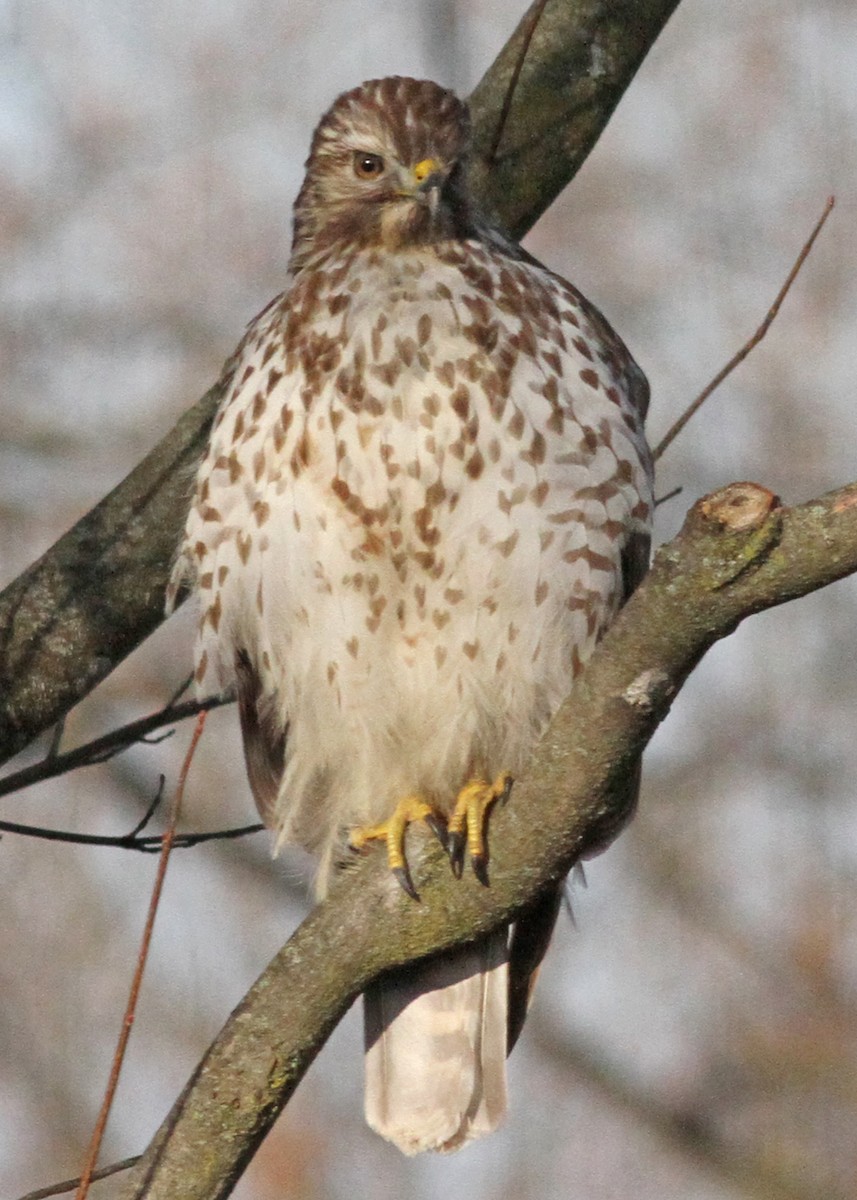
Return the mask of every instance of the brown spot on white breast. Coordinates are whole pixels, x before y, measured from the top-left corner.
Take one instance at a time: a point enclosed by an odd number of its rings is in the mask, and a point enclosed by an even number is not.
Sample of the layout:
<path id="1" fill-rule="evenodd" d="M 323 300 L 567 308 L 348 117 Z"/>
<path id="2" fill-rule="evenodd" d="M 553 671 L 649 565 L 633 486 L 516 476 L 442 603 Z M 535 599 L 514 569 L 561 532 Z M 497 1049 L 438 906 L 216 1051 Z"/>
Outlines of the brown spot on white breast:
<path id="1" fill-rule="evenodd" d="M 222 603 L 219 591 L 215 597 L 214 603 L 207 608 L 202 624 L 204 624 L 206 620 L 210 623 L 215 633 L 218 631 L 222 613 Z"/>
<path id="2" fill-rule="evenodd" d="M 510 434 L 517 439 L 520 439 L 524 431 L 525 425 L 525 420 L 522 411 L 516 408 L 507 424 L 507 428 Z"/>
<path id="3" fill-rule="evenodd" d="M 483 471 L 484 467 L 484 459 L 482 453 L 477 449 L 466 463 L 465 469 L 469 477 L 474 480 L 479 478 Z"/>
<path id="4" fill-rule="evenodd" d="M 252 548 L 253 540 L 251 536 L 239 532 L 236 539 L 238 552 L 242 563 L 247 564 Z"/>
<path id="5" fill-rule="evenodd" d="M 565 552 L 562 557 L 566 563 L 573 564 L 579 561 L 585 561 L 592 570 L 598 570 L 609 574 L 615 571 L 615 565 L 609 558 L 596 552 L 589 547 L 585 546 Z"/>
<path id="6" fill-rule="evenodd" d="M 518 542 L 520 534 L 517 529 L 505 539 L 497 543 L 496 547 L 502 556 L 508 558 L 514 550 Z"/>
<path id="7" fill-rule="evenodd" d="M 535 430 L 532 439 L 529 449 L 522 454 L 522 458 L 532 465 L 539 465 L 543 463 L 546 455 L 546 443 L 544 437 L 539 430 Z"/>
<path id="8" fill-rule="evenodd" d="M 455 369 L 454 364 L 450 361 L 446 361 L 435 366 L 435 374 L 441 383 L 447 388 L 452 389 L 455 383 Z"/>
<path id="9" fill-rule="evenodd" d="M 297 477 L 313 460 L 316 455 L 315 446 L 305 427 L 296 444 L 295 449 L 291 457 L 290 464 L 293 475 Z"/>

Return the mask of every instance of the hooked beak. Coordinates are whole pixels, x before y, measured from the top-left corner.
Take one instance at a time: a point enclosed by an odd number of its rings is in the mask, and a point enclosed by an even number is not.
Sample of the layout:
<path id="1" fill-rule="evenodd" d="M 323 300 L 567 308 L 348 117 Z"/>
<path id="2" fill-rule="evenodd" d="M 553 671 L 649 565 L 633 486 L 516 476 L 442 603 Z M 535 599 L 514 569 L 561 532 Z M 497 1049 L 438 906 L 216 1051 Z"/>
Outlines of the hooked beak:
<path id="1" fill-rule="evenodd" d="M 419 162 L 407 172 L 408 178 L 405 186 L 400 194 L 417 200 L 427 205 L 432 216 L 436 213 L 439 203 L 441 190 L 446 178 L 446 171 L 438 161 L 430 157 Z"/>

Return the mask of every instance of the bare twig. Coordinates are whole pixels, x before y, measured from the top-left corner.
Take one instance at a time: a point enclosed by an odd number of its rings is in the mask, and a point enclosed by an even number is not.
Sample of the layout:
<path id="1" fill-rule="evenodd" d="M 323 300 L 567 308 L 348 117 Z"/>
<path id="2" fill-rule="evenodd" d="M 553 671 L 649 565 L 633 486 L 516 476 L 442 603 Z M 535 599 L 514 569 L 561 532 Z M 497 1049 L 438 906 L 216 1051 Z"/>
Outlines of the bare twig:
<path id="1" fill-rule="evenodd" d="M 171 810 L 168 828 L 163 839 L 158 867 L 127 1005 L 103 1101 L 93 1133 L 75 1199 L 84 1200 L 88 1195 L 107 1122 L 118 1083 L 133 1022 L 159 904 L 167 869 L 189 769 L 204 728 L 207 712 L 203 711 L 199 715 L 181 771 Z"/>
<path id="2" fill-rule="evenodd" d="M 185 679 L 171 697 L 166 707 L 168 708 L 177 704 L 181 698 L 190 687 L 193 682 L 193 675 L 191 672 Z"/>
<path id="3" fill-rule="evenodd" d="M 56 723 L 52 732 L 49 746 L 46 755 L 47 760 L 56 758 L 59 754 L 62 740 L 65 728 L 65 717 L 64 717 Z"/>
<path id="4" fill-rule="evenodd" d="M 147 737 L 152 731 L 232 702 L 234 698 L 230 693 L 200 701 L 171 702 L 159 712 L 132 722 L 74 749 L 61 754 L 49 755 L 39 762 L 0 779 L 0 797 L 78 768 L 103 763 L 136 743 L 157 744 L 163 737 L 154 739 Z M 10 828 L 9 832 L 21 832 Z"/>
<path id="5" fill-rule="evenodd" d="M 679 485 L 663 495 L 655 498 L 655 507 L 657 508 L 675 498 L 683 492 L 683 486 Z"/>
<path id="6" fill-rule="evenodd" d="M 134 832 L 124 835 L 91 835 L 0 820 L 0 832 L 39 839 L 73 844 L 130 850 L 146 853 L 158 853 L 163 845 L 163 835 L 135 836 Z M 206 842 L 218 840 L 234 840 L 264 830 L 265 826 L 259 822 L 241 827 L 232 827 L 222 830 L 176 834 L 173 839 L 172 848 L 176 850 L 190 848 Z"/>
<path id="7" fill-rule="evenodd" d="M 761 341 L 776 317 L 787 294 L 810 252 L 816 239 L 835 204 L 835 198 L 830 196 L 818 221 L 800 251 L 787 277 L 763 321 L 755 332 L 691 403 L 669 429 L 653 451 L 654 460 L 659 459 L 675 438 L 708 398 Z"/>
<path id="8" fill-rule="evenodd" d="M 81 1180 L 78 1176 L 77 1178 L 69 1179 L 29 1192 L 25 1195 L 20 1197 L 19 1200 L 47 1200 L 51 1197 L 70 1192 L 79 1187 Z M 93 1182 L 101 1180 L 119 1172 L 127 1170 L 136 1164 L 140 1156 L 136 1155 L 93 1171 L 91 1177 Z"/>
<path id="9" fill-rule="evenodd" d="M 160 805 L 163 798 L 163 794 L 166 781 L 165 777 L 162 773 L 159 777 L 159 785 L 156 793 L 143 815 L 134 827 L 129 833 L 132 838 L 141 833 L 149 824 Z"/>
<path id="10" fill-rule="evenodd" d="M 521 70 L 537 27 L 547 4 L 547 0 L 538 0 L 528 15 L 528 22 L 514 67 L 511 74 L 497 123 L 496 130 L 487 155 L 487 162 L 489 166 L 494 164 L 511 107 Z"/>

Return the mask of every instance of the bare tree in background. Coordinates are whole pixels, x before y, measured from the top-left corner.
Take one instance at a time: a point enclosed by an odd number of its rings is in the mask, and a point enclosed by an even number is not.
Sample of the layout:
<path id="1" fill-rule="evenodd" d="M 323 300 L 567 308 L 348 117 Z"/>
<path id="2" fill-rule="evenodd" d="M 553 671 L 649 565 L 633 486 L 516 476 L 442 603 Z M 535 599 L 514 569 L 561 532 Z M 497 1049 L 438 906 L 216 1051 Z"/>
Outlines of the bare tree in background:
<path id="1" fill-rule="evenodd" d="M 656 758 L 657 805 L 651 803 L 649 824 L 640 821 L 622 856 L 635 853 L 638 875 L 635 884 L 618 884 L 614 890 L 623 913 L 634 911 L 643 915 L 638 938 L 623 936 L 616 911 L 599 921 L 601 938 L 621 944 L 630 956 L 674 962 L 682 980 L 684 1005 L 671 1031 L 675 1066 L 651 1070 L 648 1078 L 632 1066 L 635 1045 L 644 1065 L 653 1053 L 652 1044 L 667 1036 L 656 1020 L 649 1038 L 614 1026 L 606 1055 L 591 1052 L 586 1038 L 570 1037 L 563 1016 L 547 1007 L 537 1022 L 530 1053 L 536 1058 L 542 1045 L 547 1065 L 538 1076 L 544 1091 L 532 1100 L 540 1114 L 551 1105 L 550 1095 L 557 1096 L 571 1128 L 608 1127 L 617 1121 L 617 1108 L 635 1113 L 636 1164 L 628 1164 L 625 1180 L 636 1181 L 640 1163 L 658 1155 L 646 1138 L 664 1138 L 683 1150 L 666 1152 L 673 1181 L 701 1163 L 721 1184 L 712 1184 L 710 1194 L 824 1195 L 849 1195 L 853 1181 L 847 1132 L 854 1124 L 846 1081 L 853 1066 L 849 1047 L 853 1021 L 853 989 L 849 992 L 848 926 L 841 921 L 837 927 L 829 897 L 832 883 L 819 873 L 806 870 L 798 906 L 785 922 L 777 916 L 778 889 L 763 881 L 783 866 L 772 860 L 761 872 L 759 851 L 742 850 L 742 814 L 749 818 L 749 801 L 722 804 L 725 793 L 741 794 L 729 772 L 736 740 L 754 745 L 760 774 L 771 779 L 772 800 L 767 817 L 771 831 L 789 819 L 808 822 L 823 858 L 825 841 L 835 845 L 833 830 L 838 827 L 828 804 L 820 813 L 795 816 L 799 795 L 810 797 L 817 807 L 831 797 L 830 760 L 844 754 L 848 723 L 838 715 L 847 710 L 837 692 L 845 686 L 845 677 L 835 669 L 843 652 L 835 648 L 837 626 L 842 626 L 840 645 L 847 645 L 849 623 L 842 615 L 827 618 L 823 607 L 814 622 L 819 632 L 806 651 L 799 639 L 790 637 L 789 668 L 802 653 L 838 682 L 830 689 L 822 688 L 823 699 L 811 724 L 785 697 L 800 692 L 805 679 L 799 661 L 800 685 L 796 687 L 793 675 L 784 674 L 784 684 L 761 703 L 745 705 L 736 697 L 724 717 L 709 713 L 709 704 L 690 701 L 689 713 L 696 714 L 696 727 L 682 729 L 690 756 L 704 724 L 715 754 L 705 761 L 694 755 L 692 765 L 679 755 L 664 772 Z M 55 1045 L 68 1044 L 77 1021 L 71 1014 L 80 1011 L 98 973 L 116 971 L 121 981 L 127 977 L 130 948 L 130 932 L 111 945 L 110 928 L 115 914 L 110 903 L 95 901 L 96 915 L 88 921 L 92 938 L 79 950 L 76 965 L 84 982 L 76 1002 L 41 1028 L 38 1046 L 22 1041 L 10 1056 L 13 1076 L 38 1078 L 40 1055 L 43 1060 L 43 1077 L 54 1082 Z M 239 877 L 223 893 L 235 907 L 235 927 L 228 942 L 237 947 L 235 970 L 245 981 L 280 941 L 278 904 L 269 904 L 266 930 L 259 930 L 254 911 L 262 891 L 258 878 L 265 848 L 231 851 L 230 858 L 239 862 Z M 133 566 L 140 564 L 151 580 L 153 564 L 163 572 L 171 543 L 170 520 L 178 524 L 178 511 L 165 504 L 166 523 L 147 563 L 140 549 L 145 536 L 130 518 L 126 526 L 138 540 L 125 550 L 123 574 L 116 608 L 99 610 L 124 652 L 142 629 L 115 615 L 126 613 L 126 601 L 143 609 L 154 623 L 160 600 L 158 576 L 148 592 L 131 583 Z M 46 872 L 52 876 L 52 891 L 72 897 L 90 871 L 89 863 L 66 852 L 64 857 L 43 854 L 33 872 L 41 882 L 39 907 L 27 906 L 21 897 L 17 927 L 39 915 L 46 930 L 53 923 L 57 945 L 52 948 L 50 936 L 44 942 L 45 958 L 58 951 L 68 926 L 63 905 L 51 919 L 52 902 L 43 896 Z M 320 1153 L 323 1131 L 310 1120 L 302 1133 L 300 1114 L 291 1130 L 283 1130 L 285 1162 L 277 1164 L 277 1149 L 269 1150 L 269 1168 L 289 1194 L 335 1194 L 336 1185 L 309 1171 L 312 1145 Z M 63 1095 L 62 1086 L 49 1089 L 54 1111 L 42 1111 L 41 1122 L 50 1128 L 50 1139 L 59 1139 L 64 1126 L 69 1129 L 69 1169 L 76 1166 L 75 1154 L 83 1140 L 70 1115 L 79 1109 L 77 1085 Z M 530 1156 L 535 1162 L 540 1152 L 537 1131 L 525 1147 L 511 1142 L 496 1152 L 513 1156 L 516 1169 L 505 1172 L 505 1194 L 540 1192 L 526 1164 Z M 168 1039 L 195 1038 L 197 1046 L 207 1041 L 185 1025 L 182 1003 L 155 1001 L 150 1012 L 155 1030 Z M 139 696 L 153 700 L 165 694 L 159 678 L 170 652 L 157 647 L 148 667 L 138 657 L 125 673 L 135 675 Z M 144 766 L 146 751 L 135 751 L 130 766 L 120 760 L 113 770 L 124 774 L 150 798 L 154 766 Z M 689 789 L 697 784 L 700 771 L 716 781 L 715 798 L 688 822 L 686 803 Z M 560 1064 L 583 1081 L 590 1098 L 586 1112 L 568 1112 L 568 1085 Z M 88 826 L 90 784 L 69 784 L 67 797 L 80 805 L 79 822 Z M 41 1004 L 38 969 L 23 973 L 32 990 L 18 1006 L 36 1012 Z M 225 778 L 215 766 L 204 767 L 200 790 L 222 795 Z M 818 447 L 818 432 L 807 425 L 807 415 L 789 416 L 803 445 Z M 785 383 L 769 365 L 770 376 L 764 379 L 758 393 L 760 398 L 786 392 Z M 96 1094 L 106 1070 L 90 1060 L 85 1072 L 87 1096 Z M 756 474 L 753 470 L 716 470 L 705 464 L 699 475 L 707 487 L 731 474 Z M 770 730 L 779 716 L 794 742 L 771 751 Z M 116 577 L 113 571 L 92 576 L 91 594 L 98 599 L 111 600 L 104 587 Z M 106 712 L 96 701 L 92 717 L 73 716 L 70 722 L 72 738 Z M 754 1007 L 761 1016 L 736 1026 L 729 1005 Z M 771 463 L 761 465 L 775 474 L 780 468 L 777 458 L 783 432 L 771 430 Z M 539 139 L 549 160 L 557 159 L 558 126 Z M 714 833 L 723 823 L 734 832 L 727 842 L 728 853 L 710 851 L 717 843 Z M 72 663 L 71 680 L 90 684 L 108 664 L 102 662 L 88 675 Z M 390 1187 L 401 1186 L 400 1166 L 384 1159 L 383 1170 Z M 191 894 L 197 866 L 179 866 L 180 886 Z M 141 1149 L 146 1136 L 135 1129 L 132 1145 L 124 1138 L 118 1154 Z M 745 890 L 743 902 L 729 906 L 725 900 L 733 891 L 737 899 L 741 879 L 756 886 Z M 180 1085 L 192 1058 L 188 1057 L 165 1085 Z M 734 985 L 723 994 L 712 987 L 712 976 L 734 980 Z M 623 1039 L 630 1055 L 624 1068 L 612 1054 Z M 77 576 L 71 576 L 67 595 L 77 603 L 82 593 Z M 721 1176 L 725 1163 L 746 1162 L 746 1178 L 730 1170 Z M 541 178 L 541 170 L 533 167 L 514 173 L 528 182 Z M 54 680 L 54 672 L 41 669 L 28 674 L 24 680 Z M 347 1136 L 356 1140 L 367 1163 L 374 1151 L 362 1149 L 362 1133 L 353 1129 Z M 850 868 L 843 846 L 839 876 L 847 881 Z M 575 952 L 576 972 L 587 971 L 586 954 Z M 146 1117 L 149 1127 L 164 1111 L 154 1103 Z M 804 221 L 791 232 L 787 251 L 804 231 Z M 812 311 L 803 319 L 817 330 L 822 317 Z M 204 1014 L 208 1034 L 214 1030 L 218 1013 Z M 603 1149 L 601 1158 L 612 1162 L 621 1158 L 621 1152 Z M 20 854 L 6 838 L 2 849 L 7 857 Z M 238 770 L 226 776 L 233 790 L 240 787 Z M 780 1115 L 773 1124 L 767 1115 L 776 1099 Z M 689 973 L 684 964 L 692 949 L 699 952 Z M 104 638 L 96 632 L 95 650 L 104 657 Z M 703 423 L 700 438 L 710 446 L 711 429 Z M 781 841 L 779 853 L 788 857 L 797 849 Z M 162 474 L 169 482 L 177 479 L 172 463 Z M 146 260 L 146 244 L 135 247 L 140 263 Z M 77 571 L 78 546 L 66 561 Z M 21 727 L 20 708 L 16 709 L 13 737 Z M 49 637 L 37 643 L 38 650 L 53 648 Z M 96 142 L 97 125 L 87 133 L 89 146 Z M 551 1195 L 554 1185 L 547 1179 L 540 1191 Z M 538 44 L 534 48 L 534 65 L 543 62 Z M 111 948 L 110 962 L 104 962 L 101 945 Z M 784 492 L 777 478 L 757 472 Z M 138 869 L 122 863 L 121 877 Z M 10 897 L 14 925 L 18 898 Z M 696 1025 L 701 1036 L 691 1043 L 690 1032 Z M 701 1194 L 703 1185 L 695 1177 L 694 1194 Z M 592 189 L 591 181 L 582 177 L 579 187 Z M 743 668 L 748 678 L 753 674 L 752 660 Z M 769 1147 L 763 1155 L 757 1148 L 763 1138 Z M 59 611 L 55 605 L 47 612 L 52 622 Z M 20 591 L 12 593 L 18 616 Z M 152 272 L 151 288 L 156 295 L 158 280 Z M 572 952 L 561 946 L 558 953 L 567 959 Z M 740 433 L 745 415 L 734 418 Z M 602 1170 L 594 1156 L 590 1171 Z M 675 956 L 676 940 L 686 953 Z M 522 98 L 522 114 L 527 112 L 526 91 Z M 183 995 L 192 996 L 193 988 L 183 986 Z M 221 280 L 224 291 L 233 285 L 231 281 Z M 800 374 L 800 383 L 809 387 L 809 381 Z M 53 649 L 68 643 L 58 638 Z M 800 1182 L 812 1171 L 809 1185 Z M 771 289 L 769 280 L 765 281 L 765 297 Z M 772 650 L 779 639 L 771 633 Z M 354 1113 L 360 1108 L 352 1093 Z M 203 303 L 195 316 L 206 314 Z M 502 186 L 513 196 L 508 180 Z M 254 937 L 247 937 L 247 928 L 254 928 Z M 521 222 L 513 211 L 509 221 Z M 813 212 L 817 205 L 817 194 L 813 194 Z M 820 728 L 825 736 L 808 732 Z M 514 146 L 514 123 L 509 132 Z M 240 993 L 233 986 L 232 1001 Z M 207 339 L 202 330 L 199 345 Z M 244 899 L 234 899 L 243 889 Z M 724 426 L 721 417 L 714 429 Z M 680 907 L 669 907 L 672 898 Z M 554 1168 L 562 1178 L 562 1166 Z"/>

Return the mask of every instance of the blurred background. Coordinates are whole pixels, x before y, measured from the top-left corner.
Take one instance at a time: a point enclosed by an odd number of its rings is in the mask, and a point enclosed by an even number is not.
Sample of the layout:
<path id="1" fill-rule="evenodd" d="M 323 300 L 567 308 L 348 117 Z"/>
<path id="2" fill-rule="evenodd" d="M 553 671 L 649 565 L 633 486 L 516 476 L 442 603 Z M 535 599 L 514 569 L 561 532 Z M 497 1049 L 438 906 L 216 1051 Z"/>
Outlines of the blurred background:
<path id="1" fill-rule="evenodd" d="M 852 580 L 754 619 L 706 656 L 650 748 L 640 816 L 574 893 L 575 924 L 562 918 L 527 1029 L 511 1062 L 512 1110 L 504 1131 L 454 1157 L 407 1160 L 368 1131 L 361 1118 L 360 1015 L 354 1010 L 333 1037 L 234 1194 L 245 1200 L 466 1195 L 469 1200 L 835 1198 L 857 1195 L 857 653 L 857 588 Z M 365 78 L 393 72 L 429 76 L 468 94 L 522 15 L 521 0 L 150 0 L 146 5 L 0 0 L 0 583 L 11 579 L 123 476 L 215 378 L 248 321 L 282 286 L 289 248 L 290 212 L 314 123 L 335 95 Z M 658 510 L 658 540 L 671 536 L 698 495 L 734 479 L 755 479 L 795 503 L 855 478 L 857 8 L 845 0 L 683 0 L 579 177 L 526 240 L 531 251 L 572 280 L 607 313 L 651 378 L 653 441 L 756 327 L 831 192 L 838 206 L 769 336 L 697 417 L 660 464 L 659 492 L 685 490 Z M 6 837 L 0 843 L 0 1192 L 4 1200 L 78 1172 L 109 1068 L 156 863 L 148 857 Z M 265 835 L 176 853 L 170 871 L 134 1035 L 101 1161 L 120 1159 L 143 1149 L 221 1022 L 305 912 L 306 863 L 294 857 L 271 862 Z M 135 824 L 164 774 L 173 783 L 191 731 L 183 726 L 172 739 L 2 800 L 0 816 L 89 833 L 123 833 Z M 189 671 L 193 615 L 188 608 L 163 627 L 67 720 L 65 747 L 161 707 Z M 231 708 L 212 717 L 191 778 L 185 825 L 208 829 L 254 821 Z M 116 1178 L 93 1189 L 98 1198 L 116 1195 Z"/>

